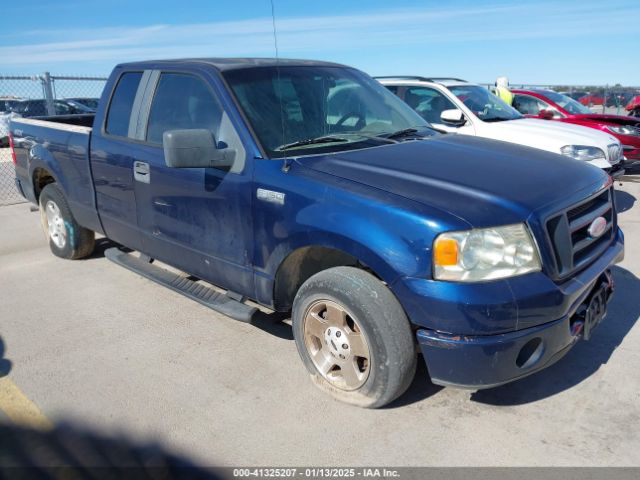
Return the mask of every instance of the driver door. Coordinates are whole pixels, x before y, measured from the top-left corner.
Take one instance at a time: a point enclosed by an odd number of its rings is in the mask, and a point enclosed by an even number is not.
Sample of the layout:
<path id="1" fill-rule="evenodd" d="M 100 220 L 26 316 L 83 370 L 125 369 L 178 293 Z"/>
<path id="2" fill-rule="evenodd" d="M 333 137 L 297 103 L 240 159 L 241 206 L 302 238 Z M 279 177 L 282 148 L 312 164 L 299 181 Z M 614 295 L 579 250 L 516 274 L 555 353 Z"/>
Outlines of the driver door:
<path id="1" fill-rule="evenodd" d="M 211 85 L 207 72 L 187 72 L 167 70 L 159 72 L 157 85 L 149 88 L 149 112 L 143 139 L 139 142 L 134 163 L 135 194 L 139 227 L 144 239 L 144 252 L 149 255 L 208 281 L 244 295 L 253 293 L 251 200 L 252 182 L 250 161 L 236 132 Z M 173 168 L 166 165 L 162 143 L 165 130 L 206 129 L 211 131 L 218 142 L 224 143 L 236 152 L 237 164 L 243 168 L 220 169 L 216 168 Z"/>

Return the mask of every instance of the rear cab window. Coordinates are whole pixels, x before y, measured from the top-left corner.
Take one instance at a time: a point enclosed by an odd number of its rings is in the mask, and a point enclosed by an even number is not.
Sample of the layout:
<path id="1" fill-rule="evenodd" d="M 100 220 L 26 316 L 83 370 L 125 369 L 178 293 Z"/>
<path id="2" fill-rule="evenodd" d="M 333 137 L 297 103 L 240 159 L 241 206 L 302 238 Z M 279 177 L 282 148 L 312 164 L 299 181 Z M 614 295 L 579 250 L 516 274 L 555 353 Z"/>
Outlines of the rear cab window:
<path id="1" fill-rule="evenodd" d="M 105 123 L 105 130 L 107 134 L 125 137 L 129 136 L 129 128 L 131 116 L 136 96 L 142 76 L 142 72 L 126 72 L 121 75 L 115 88 L 111 99 Z"/>

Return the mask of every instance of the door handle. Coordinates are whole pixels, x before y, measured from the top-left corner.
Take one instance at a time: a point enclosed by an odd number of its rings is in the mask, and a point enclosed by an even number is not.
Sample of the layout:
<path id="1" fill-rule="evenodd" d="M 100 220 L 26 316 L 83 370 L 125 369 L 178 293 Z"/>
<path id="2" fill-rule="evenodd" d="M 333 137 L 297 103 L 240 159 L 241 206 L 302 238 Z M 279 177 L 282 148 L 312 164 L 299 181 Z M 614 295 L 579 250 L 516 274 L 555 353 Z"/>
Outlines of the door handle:
<path id="1" fill-rule="evenodd" d="M 144 162 L 135 161 L 133 169 L 134 171 L 134 178 L 136 181 L 149 184 L 150 182 L 150 168 L 148 163 Z"/>

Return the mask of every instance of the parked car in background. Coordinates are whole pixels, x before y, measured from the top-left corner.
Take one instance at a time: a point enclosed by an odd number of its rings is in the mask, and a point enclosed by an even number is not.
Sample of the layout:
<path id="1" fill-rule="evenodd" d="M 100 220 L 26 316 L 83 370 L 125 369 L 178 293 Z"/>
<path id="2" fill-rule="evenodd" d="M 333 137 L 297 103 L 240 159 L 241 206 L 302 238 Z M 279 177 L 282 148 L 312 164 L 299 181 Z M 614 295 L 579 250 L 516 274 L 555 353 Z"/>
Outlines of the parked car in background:
<path id="1" fill-rule="evenodd" d="M 21 100 L 20 99 L 12 98 L 0 98 L 0 114 L 11 112 L 15 107 Z"/>
<path id="2" fill-rule="evenodd" d="M 83 97 L 74 97 L 72 98 L 64 98 L 64 100 L 71 104 L 75 105 L 79 104 L 90 109 L 95 112 L 98 108 L 99 98 Z"/>
<path id="3" fill-rule="evenodd" d="M 618 92 L 614 93 L 610 93 L 606 95 L 606 107 L 624 107 L 633 96 L 633 94 L 629 92 Z"/>
<path id="4" fill-rule="evenodd" d="M 622 148 L 619 141 L 611 135 L 576 125 L 566 124 L 553 124 L 539 119 L 527 118 L 483 87 L 460 79 L 413 77 L 378 77 L 379 81 L 406 102 L 431 124 L 445 131 L 488 138 L 520 144 L 549 151 L 587 162 L 592 165 L 602 168 L 616 178 L 624 173 Z"/>
<path id="5" fill-rule="evenodd" d="M 48 116 L 46 100 L 42 99 L 30 99 L 20 101 L 13 107 L 13 111 L 24 117 Z M 64 100 L 59 100 L 57 99 L 53 100 L 55 115 L 89 114 L 95 112 L 84 105 L 76 104 L 72 104 Z"/>
<path id="6" fill-rule="evenodd" d="M 570 91 L 568 92 L 559 92 L 575 100 L 578 100 L 583 97 L 589 94 L 585 91 Z"/>
<path id="7" fill-rule="evenodd" d="M 629 101 L 625 108 L 629 113 L 630 116 L 640 117 L 640 95 L 635 95 L 637 96 L 632 97 Z"/>
<path id="8" fill-rule="evenodd" d="M 601 106 L 605 104 L 605 99 L 603 95 L 599 94 L 590 94 L 580 97 L 578 101 L 582 104 L 586 106 Z"/>
<path id="9" fill-rule="evenodd" d="M 28 200 L 38 205 L 52 254 L 72 260 L 92 254 L 95 231 L 142 253 L 139 257 L 115 246 L 104 253 L 107 258 L 221 313 L 245 322 L 269 322 L 255 304 L 291 315 L 294 341 L 312 382 L 339 400 L 370 408 L 383 406 L 401 395 L 413 381 L 420 348 L 432 383 L 475 389 L 491 387 L 527 376 L 554 363 L 582 338 L 598 340 L 593 330 L 603 319 L 614 288 L 610 267 L 624 257 L 624 236 L 617 223 L 612 180 L 602 170 L 537 149 L 462 135 L 439 135 L 416 113 L 362 71 L 328 62 L 245 58 L 153 61 L 119 65 L 109 78 L 97 114 L 12 120 L 11 129 L 17 186 Z M 259 349 L 238 337 L 232 355 L 252 355 L 260 372 Z M 168 271 L 152 258 L 185 272 Z M 271 383 L 286 382 L 286 371 Z M 228 291 L 224 295 L 206 281 Z"/>
<path id="10" fill-rule="evenodd" d="M 14 97 L 0 97 L 0 148 L 6 147 L 9 143 L 8 141 L 9 125 L 11 118 L 18 115 L 12 111 L 21 100 Z"/>
<path id="11" fill-rule="evenodd" d="M 622 144 L 625 158 L 635 160 L 640 160 L 640 119 L 636 120 L 627 116 L 599 114 L 593 113 L 589 108 L 565 95 L 550 90 L 536 89 L 526 90 L 514 89 L 513 107 L 526 116 L 544 119 L 550 119 L 593 128 L 615 136 Z"/>

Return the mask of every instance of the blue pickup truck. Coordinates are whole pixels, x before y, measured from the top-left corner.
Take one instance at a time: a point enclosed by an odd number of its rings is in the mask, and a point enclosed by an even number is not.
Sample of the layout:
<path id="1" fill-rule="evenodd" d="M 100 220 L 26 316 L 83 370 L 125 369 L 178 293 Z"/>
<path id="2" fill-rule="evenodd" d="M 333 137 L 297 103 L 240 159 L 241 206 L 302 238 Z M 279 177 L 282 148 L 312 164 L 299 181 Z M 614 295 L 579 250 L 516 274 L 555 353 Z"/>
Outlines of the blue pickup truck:
<path id="1" fill-rule="evenodd" d="M 421 353 L 434 384 L 476 389 L 504 384 L 540 370 L 558 360 L 581 338 L 588 339 L 604 315 L 614 287 L 609 267 L 623 258 L 623 233 L 618 229 L 612 179 L 599 169 L 558 155 L 512 144 L 438 132 L 379 83 L 354 68 L 324 62 L 258 59 L 190 59 L 121 64 L 111 74 L 95 114 L 12 120 L 11 137 L 18 187 L 27 199 L 38 204 L 52 253 L 71 260 L 91 255 L 96 232 L 123 246 L 106 250 L 107 258 L 232 318 L 247 322 L 259 322 L 264 309 L 291 313 L 293 333 L 300 356 L 314 383 L 339 400 L 366 407 L 380 407 L 399 397 L 411 383 Z"/>

